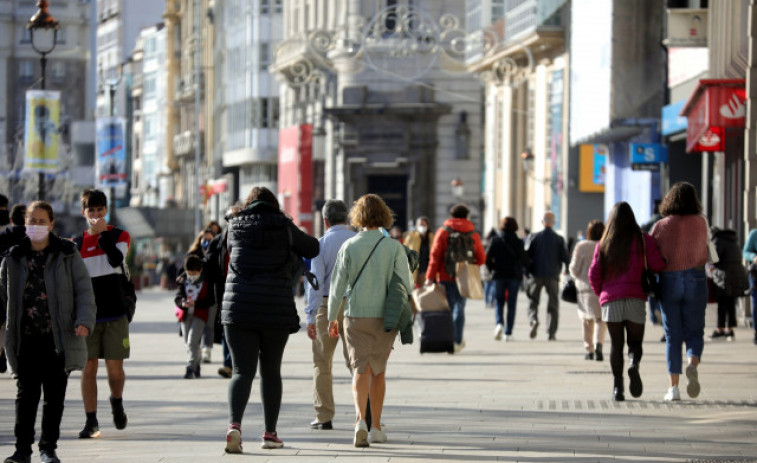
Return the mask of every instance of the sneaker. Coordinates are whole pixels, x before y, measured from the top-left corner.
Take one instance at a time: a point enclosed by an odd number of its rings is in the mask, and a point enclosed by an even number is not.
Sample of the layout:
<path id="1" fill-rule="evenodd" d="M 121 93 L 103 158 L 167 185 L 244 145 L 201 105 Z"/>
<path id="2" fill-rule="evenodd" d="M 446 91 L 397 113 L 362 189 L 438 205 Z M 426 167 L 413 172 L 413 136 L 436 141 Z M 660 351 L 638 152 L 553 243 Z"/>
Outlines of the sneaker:
<path id="1" fill-rule="evenodd" d="M 324 422 L 319 422 L 316 420 L 310 423 L 310 425 L 311 429 L 318 430 L 333 430 L 333 425 L 331 420 Z"/>
<path id="2" fill-rule="evenodd" d="M 222 377 L 227 378 L 231 378 L 233 372 L 231 367 L 225 366 L 218 369 L 218 374 Z"/>
<path id="3" fill-rule="evenodd" d="M 5 459 L 3 463 L 31 463 L 31 454 L 22 454 L 17 450 L 13 455 Z"/>
<path id="4" fill-rule="evenodd" d="M 712 340 L 718 339 L 721 338 L 725 338 L 726 334 L 724 331 L 720 331 L 716 330 L 708 337 Z"/>
<path id="5" fill-rule="evenodd" d="M 503 339 L 504 339 L 505 342 L 510 342 L 514 341 L 513 335 L 511 334 L 505 334 Z"/>
<path id="6" fill-rule="evenodd" d="M 211 363 L 211 349 L 206 347 L 202 347 L 201 359 L 202 363 Z"/>
<path id="7" fill-rule="evenodd" d="M 373 427 L 370 431 L 370 443 L 383 443 L 387 442 L 387 438 L 386 433 L 382 430 L 374 428 Z"/>
<path id="8" fill-rule="evenodd" d="M 531 323 L 530 327 L 531 327 L 529 335 L 530 338 L 533 339 L 536 337 L 539 324 L 539 322 L 537 321 L 532 323 Z"/>
<path id="9" fill-rule="evenodd" d="M 665 395 L 663 399 L 665 401 L 679 401 L 681 400 L 679 390 L 677 386 L 672 386 Z"/>
<path id="10" fill-rule="evenodd" d="M 100 437 L 101 434 L 99 430 L 99 424 L 96 422 L 91 423 L 87 422 L 84 428 L 80 432 L 78 437 L 81 439 L 88 438 L 95 438 Z"/>
<path id="11" fill-rule="evenodd" d="M 229 425 L 226 436 L 226 442 L 225 453 L 233 453 L 242 454 L 242 449 L 241 428 L 239 423 L 233 423 Z"/>
<path id="12" fill-rule="evenodd" d="M 731 342 L 733 342 L 735 339 L 735 333 L 732 331 L 725 333 L 726 339 L 726 341 Z"/>
<path id="13" fill-rule="evenodd" d="M 494 331 L 494 339 L 497 341 L 501 340 L 503 336 L 504 330 L 504 326 L 501 324 L 497 324 Z"/>
<path id="14" fill-rule="evenodd" d="M 637 398 L 641 396 L 643 391 L 643 384 L 639 372 L 639 364 L 632 364 L 627 371 L 630 380 L 629 390 L 633 398 Z"/>
<path id="15" fill-rule="evenodd" d="M 366 422 L 363 420 L 359 420 L 355 427 L 354 440 L 354 447 L 369 447 L 368 436 L 368 430 Z"/>
<path id="16" fill-rule="evenodd" d="M 698 375 L 697 366 L 693 364 L 689 364 L 686 368 L 685 373 L 687 380 L 687 393 L 691 398 L 695 398 L 699 395 L 701 388 L 698 379 Z"/>
<path id="17" fill-rule="evenodd" d="M 40 461 L 43 463 L 60 463 L 61 461 L 57 456 L 55 450 L 40 450 Z"/>
<path id="18" fill-rule="evenodd" d="M 112 410 L 114 424 L 117 430 L 122 430 L 126 428 L 128 423 L 128 418 L 124 410 L 122 400 L 118 401 L 118 403 L 115 402 L 116 398 L 110 397 L 111 406 Z"/>
<path id="19" fill-rule="evenodd" d="M 465 340 L 462 340 L 461 343 L 454 343 L 454 353 L 458 353 L 463 350 L 466 346 Z"/>
<path id="20" fill-rule="evenodd" d="M 284 446 L 283 442 L 277 436 L 277 432 L 270 432 L 266 431 L 262 437 L 261 448 L 264 449 L 278 449 Z"/>

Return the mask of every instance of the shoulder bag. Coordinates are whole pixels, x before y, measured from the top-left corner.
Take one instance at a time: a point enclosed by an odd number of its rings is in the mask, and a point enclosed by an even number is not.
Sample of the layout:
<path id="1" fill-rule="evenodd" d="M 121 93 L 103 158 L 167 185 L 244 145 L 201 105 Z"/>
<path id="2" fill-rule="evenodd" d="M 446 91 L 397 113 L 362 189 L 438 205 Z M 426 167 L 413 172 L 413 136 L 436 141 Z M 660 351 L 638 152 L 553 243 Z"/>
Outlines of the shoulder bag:
<path id="1" fill-rule="evenodd" d="M 646 252 L 646 246 L 644 234 L 642 233 L 641 235 L 644 264 L 644 268 L 641 275 L 642 285 L 643 290 L 646 295 L 651 298 L 660 299 L 661 292 L 659 283 L 655 274 L 648 268 L 648 264 Z"/>
<path id="2" fill-rule="evenodd" d="M 577 290 L 574 279 L 571 277 L 567 277 L 567 278 L 561 289 L 560 296 L 561 300 L 571 303 L 577 303 Z"/>

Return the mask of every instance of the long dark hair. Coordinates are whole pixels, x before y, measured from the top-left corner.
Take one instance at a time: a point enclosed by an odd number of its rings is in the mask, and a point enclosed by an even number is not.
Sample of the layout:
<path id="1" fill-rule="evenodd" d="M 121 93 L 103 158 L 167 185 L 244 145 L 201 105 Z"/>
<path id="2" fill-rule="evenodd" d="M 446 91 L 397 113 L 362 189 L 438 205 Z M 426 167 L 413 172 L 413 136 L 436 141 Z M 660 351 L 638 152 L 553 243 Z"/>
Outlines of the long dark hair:
<path id="1" fill-rule="evenodd" d="M 634 240 L 638 242 L 642 236 L 641 231 L 631 207 L 628 203 L 623 201 L 615 204 L 610 213 L 600 243 L 600 262 L 602 266 L 602 278 L 617 277 L 625 273 L 630 265 L 631 246 Z"/>

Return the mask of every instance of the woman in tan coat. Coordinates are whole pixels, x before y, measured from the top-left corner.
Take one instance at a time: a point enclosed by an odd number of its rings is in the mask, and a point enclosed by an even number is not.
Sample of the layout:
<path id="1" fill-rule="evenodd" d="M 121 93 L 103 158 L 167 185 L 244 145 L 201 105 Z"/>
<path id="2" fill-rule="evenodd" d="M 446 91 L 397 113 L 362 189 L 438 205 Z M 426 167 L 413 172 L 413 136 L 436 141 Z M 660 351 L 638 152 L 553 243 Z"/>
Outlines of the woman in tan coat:
<path id="1" fill-rule="evenodd" d="M 588 271 L 592 261 L 596 246 L 600 240 L 604 231 L 604 224 L 598 220 L 593 220 L 587 225 L 586 239 L 576 244 L 569 267 L 570 274 L 575 280 L 577 292 L 578 314 L 579 318 L 582 322 L 582 328 L 584 344 L 587 353 L 585 359 L 603 361 L 602 347 L 606 331 L 606 324 L 601 319 L 601 309 L 598 298 L 591 288 L 588 277 Z"/>

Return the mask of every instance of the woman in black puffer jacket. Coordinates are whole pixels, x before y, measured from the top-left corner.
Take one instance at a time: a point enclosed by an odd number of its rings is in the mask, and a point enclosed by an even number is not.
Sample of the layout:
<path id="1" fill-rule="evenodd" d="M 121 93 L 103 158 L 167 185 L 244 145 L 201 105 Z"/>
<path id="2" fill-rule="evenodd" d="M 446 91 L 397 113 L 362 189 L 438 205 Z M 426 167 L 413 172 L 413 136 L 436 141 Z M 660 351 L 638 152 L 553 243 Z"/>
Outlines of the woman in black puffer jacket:
<path id="1" fill-rule="evenodd" d="M 279 448 L 284 445 L 275 432 L 282 398 L 281 362 L 289 334 L 299 330 L 299 320 L 291 287 L 293 262 L 297 259 L 317 257 L 319 250 L 318 240 L 301 231 L 282 213 L 275 195 L 265 187 L 254 187 L 247 199 L 244 208 L 229 224 L 228 243 L 229 262 L 222 307 L 221 319 L 234 366 L 229 388 L 230 425 L 227 434 L 226 452 L 241 453 L 241 422 L 249 397 L 259 358 L 261 377 L 261 399 L 264 411 L 265 428 L 261 448 Z"/>

